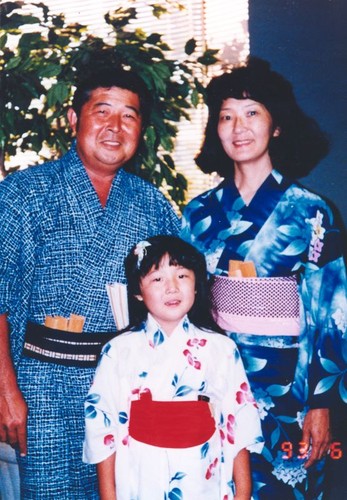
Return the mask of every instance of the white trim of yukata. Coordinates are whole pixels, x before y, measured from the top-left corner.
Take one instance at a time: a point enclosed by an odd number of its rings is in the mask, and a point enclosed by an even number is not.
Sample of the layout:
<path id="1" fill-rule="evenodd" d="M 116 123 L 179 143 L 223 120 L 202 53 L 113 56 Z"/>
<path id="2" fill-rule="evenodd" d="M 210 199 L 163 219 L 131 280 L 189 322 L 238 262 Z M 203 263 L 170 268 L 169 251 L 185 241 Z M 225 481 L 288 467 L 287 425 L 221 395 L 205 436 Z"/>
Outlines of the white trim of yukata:
<path id="1" fill-rule="evenodd" d="M 61 353 L 43 349 L 37 346 L 31 344 L 25 341 L 24 348 L 30 351 L 49 358 L 57 359 L 81 361 L 96 361 L 97 356 L 93 354 L 86 355 L 82 354 L 75 354 Z"/>

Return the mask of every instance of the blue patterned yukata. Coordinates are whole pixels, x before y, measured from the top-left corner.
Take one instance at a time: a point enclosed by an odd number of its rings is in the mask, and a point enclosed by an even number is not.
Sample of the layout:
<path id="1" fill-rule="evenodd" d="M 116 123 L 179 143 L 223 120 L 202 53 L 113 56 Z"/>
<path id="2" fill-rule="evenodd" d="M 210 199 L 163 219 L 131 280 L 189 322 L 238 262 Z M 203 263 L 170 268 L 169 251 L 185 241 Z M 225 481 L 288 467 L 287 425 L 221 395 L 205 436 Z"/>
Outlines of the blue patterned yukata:
<path id="1" fill-rule="evenodd" d="M 11 332 L 11 346 L 20 388 L 29 406 L 28 429 L 28 453 L 26 457 L 18 457 L 21 476 L 22 499 L 45 499 L 62 498 L 71 500 L 97 498 L 96 474 L 94 468 L 83 464 L 81 458 L 84 433 L 83 420 L 83 403 L 95 369 L 66 366 L 22 356 L 24 338 L 27 321 L 43 325 L 46 315 L 57 315 L 69 317 L 71 313 L 85 316 L 84 333 L 114 332 L 115 325 L 106 290 L 106 283 L 125 282 L 123 262 L 130 248 L 138 241 L 157 234 L 177 234 L 179 228 L 178 219 L 169 203 L 156 188 L 138 177 L 119 170 L 114 179 L 105 208 L 103 208 L 73 145 L 69 152 L 59 160 L 13 174 L 0 183 L 0 313 L 8 313 Z"/>
<path id="2" fill-rule="evenodd" d="M 236 455 L 243 447 L 259 454 L 263 445 L 259 417 L 240 356 L 235 343 L 226 336 L 197 328 L 185 316 L 169 337 L 162 331 L 151 314 L 139 329 L 125 333 L 113 339 L 104 347 L 93 384 L 86 399 L 85 407 L 86 421 L 86 438 L 84 446 L 84 460 L 97 464 L 116 452 L 115 470 L 117 500 L 229 500 L 233 499 L 233 462 Z M 214 429 L 208 439 L 199 444 L 182 447 L 151 445 L 151 436 L 146 436 L 146 442 L 135 438 L 131 432 L 131 403 L 139 401 L 144 394 L 151 394 L 153 401 L 165 402 L 167 406 L 179 402 L 196 402 L 199 406 L 201 397 L 207 400 L 215 422 Z M 168 433 L 185 433 L 185 426 L 190 427 L 190 417 L 177 429 L 169 428 Z M 141 425 L 146 425 L 141 414 Z M 148 419 L 154 419 L 153 410 Z M 159 426 L 166 424 L 159 419 Z"/>
<path id="3" fill-rule="evenodd" d="M 297 276 L 300 309 L 298 334 L 264 335 L 230 331 L 230 335 L 237 343 L 260 411 L 265 444 L 262 455 L 252 455 L 254 499 L 296 499 L 321 498 L 323 462 L 309 469 L 309 474 L 304 468 L 305 456 L 300 450 L 303 417 L 309 408 L 333 407 L 347 401 L 346 278 L 346 273 L 341 248 L 341 235 L 335 224 L 331 210 L 325 201 L 298 184 L 290 182 L 274 170 L 264 182 L 248 205 L 244 203 L 233 181 L 225 180 L 219 186 L 200 195 L 188 204 L 183 215 L 182 237 L 191 243 L 206 256 L 209 272 L 216 276 L 227 276 L 229 260 L 254 261 L 258 277 L 267 278 Z"/>

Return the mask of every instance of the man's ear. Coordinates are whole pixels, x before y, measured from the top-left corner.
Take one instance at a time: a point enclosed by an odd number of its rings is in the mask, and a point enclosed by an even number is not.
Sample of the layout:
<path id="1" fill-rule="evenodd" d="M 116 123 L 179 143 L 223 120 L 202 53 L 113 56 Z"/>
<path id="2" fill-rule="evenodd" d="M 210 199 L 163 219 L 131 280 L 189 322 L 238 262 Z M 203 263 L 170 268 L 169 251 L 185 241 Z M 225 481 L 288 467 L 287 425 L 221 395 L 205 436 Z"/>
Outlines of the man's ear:
<path id="1" fill-rule="evenodd" d="M 76 134 L 77 126 L 78 119 L 76 114 L 74 110 L 70 107 L 67 112 L 67 116 L 69 124 L 74 134 Z"/>
<path id="2" fill-rule="evenodd" d="M 143 301 L 142 295 L 138 294 L 139 295 L 134 295 L 135 298 L 140 301 Z"/>

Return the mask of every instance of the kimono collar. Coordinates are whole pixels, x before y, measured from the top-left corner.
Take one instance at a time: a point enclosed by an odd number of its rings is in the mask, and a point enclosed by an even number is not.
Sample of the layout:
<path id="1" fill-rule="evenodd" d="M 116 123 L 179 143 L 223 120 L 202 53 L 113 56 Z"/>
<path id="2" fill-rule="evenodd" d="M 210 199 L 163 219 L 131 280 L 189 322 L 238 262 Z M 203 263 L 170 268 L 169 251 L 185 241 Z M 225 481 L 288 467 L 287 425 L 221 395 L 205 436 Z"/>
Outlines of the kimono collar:
<path id="1" fill-rule="evenodd" d="M 150 313 L 148 313 L 147 321 L 144 323 L 143 327 L 145 331 L 149 345 L 154 348 L 155 348 L 162 344 L 173 336 L 177 336 L 177 334 L 184 333 L 188 333 L 192 326 L 186 314 L 174 330 L 170 336 L 169 336 L 164 332 Z"/>

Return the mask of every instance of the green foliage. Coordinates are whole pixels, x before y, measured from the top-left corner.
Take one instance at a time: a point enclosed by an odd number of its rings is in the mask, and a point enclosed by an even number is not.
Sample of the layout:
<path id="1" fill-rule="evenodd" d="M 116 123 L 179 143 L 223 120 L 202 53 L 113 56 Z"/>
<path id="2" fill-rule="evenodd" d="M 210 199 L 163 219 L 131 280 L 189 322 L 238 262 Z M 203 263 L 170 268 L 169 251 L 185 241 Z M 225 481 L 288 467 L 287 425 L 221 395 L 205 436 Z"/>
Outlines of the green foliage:
<path id="1" fill-rule="evenodd" d="M 207 49 L 204 54 L 199 54 L 196 59 L 191 59 L 197 45 L 194 40 L 188 40 L 185 49 L 188 60 L 181 62 L 170 58 L 170 48 L 158 33 L 146 34 L 142 29 L 134 27 L 137 13 L 135 7 L 122 7 L 105 15 L 105 21 L 110 29 L 110 42 L 88 32 L 87 28 L 77 23 L 67 24 L 63 14 L 53 15 L 43 3 L 25 4 L 21 1 L 1 3 L 0 10 L 0 167 L 5 176 L 8 172 L 3 165 L 19 151 L 36 151 L 43 160 L 47 160 L 47 148 L 50 152 L 50 158 L 54 158 L 67 151 L 72 139 L 65 116 L 79 73 L 85 74 L 92 69 L 113 65 L 121 65 L 132 68 L 140 74 L 148 86 L 153 97 L 154 105 L 150 123 L 145 134 L 145 146 L 131 167 L 132 171 L 154 183 L 157 187 L 166 186 L 168 196 L 179 206 L 183 204 L 187 183 L 185 177 L 177 171 L 172 157 L 178 122 L 182 119 L 189 119 L 189 110 L 203 100 L 203 89 L 195 74 L 203 72 L 205 67 L 215 63 L 217 51 Z M 151 5 L 155 17 L 166 13 L 165 3 Z M 128 4 L 137 5 L 132 0 L 128 0 Z"/>

